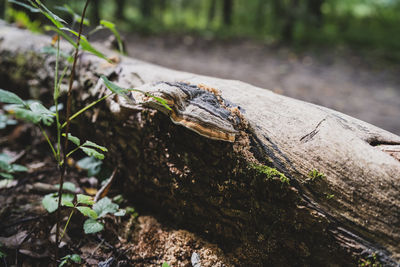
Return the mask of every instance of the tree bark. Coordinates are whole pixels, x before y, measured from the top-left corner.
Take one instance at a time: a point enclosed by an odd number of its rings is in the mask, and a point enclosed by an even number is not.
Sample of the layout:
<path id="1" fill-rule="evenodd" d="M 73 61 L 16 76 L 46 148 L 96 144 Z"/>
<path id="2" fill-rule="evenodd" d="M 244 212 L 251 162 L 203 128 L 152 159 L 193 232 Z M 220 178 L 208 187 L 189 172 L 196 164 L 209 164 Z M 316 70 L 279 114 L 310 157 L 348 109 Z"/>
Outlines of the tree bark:
<path id="1" fill-rule="evenodd" d="M 91 55 L 82 54 L 78 89 L 74 91 L 77 108 L 108 93 L 99 76 L 105 75 L 122 87 L 129 88 L 135 87 L 167 99 L 173 110 L 169 111 L 149 99 L 143 98 L 143 105 L 117 97 L 110 98 L 80 118 L 82 123 L 75 125 L 75 130 L 101 144 L 107 144 L 110 151 L 108 161 L 118 166 L 125 179 L 118 183 L 135 206 L 152 213 L 176 227 L 191 230 L 218 244 L 230 259 L 229 265 L 258 266 L 265 264 L 277 266 L 299 265 L 310 266 L 345 266 L 377 261 L 389 266 L 397 266 L 400 262 L 400 137 L 369 124 L 330 109 L 286 97 L 237 81 L 219 79 L 171 70 L 125 57 L 116 65 L 111 65 Z M 0 87 L 5 88 L 17 84 L 26 88 L 51 91 L 53 56 L 41 54 L 40 49 L 51 42 L 48 36 L 40 36 L 2 25 L 0 29 L 0 73 L 2 77 Z M 137 102 L 142 96 L 134 94 Z"/>

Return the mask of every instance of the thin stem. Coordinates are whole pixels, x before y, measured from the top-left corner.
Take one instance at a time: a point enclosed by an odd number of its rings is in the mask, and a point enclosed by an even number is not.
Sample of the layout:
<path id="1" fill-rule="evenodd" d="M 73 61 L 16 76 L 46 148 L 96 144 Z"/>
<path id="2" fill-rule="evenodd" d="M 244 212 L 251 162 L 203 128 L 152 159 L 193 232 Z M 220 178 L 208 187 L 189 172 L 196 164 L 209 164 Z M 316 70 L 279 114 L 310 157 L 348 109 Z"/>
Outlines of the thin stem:
<path id="1" fill-rule="evenodd" d="M 38 125 L 42 133 L 50 147 L 56 160 L 57 160 L 57 154 L 55 150 L 53 145 L 52 145 L 50 140 L 47 134 L 43 128 L 39 123 Z"/>
<path id="2" fill-rule="evenodd" d="M 56 117 L 57 137 L 57 158 L 58 166 L 60 166 L 61 142 L 61 130 L 59 118 L 58 101 L 59 92 L 58 81 L 59 56 L 60 46 L 60 37 L 61 36 L 57 35 L 57 51 L 55 68 L 54 87 L 54 100 L 56 112 Z"/>
<path id="3" fill-rule="evenodd" d="M 65 226 L 61 235 L 60 239 L 61 241 L 65 233 L 69 223 L 75 210 L 76 206 L 75 205 L 71 212 Z"/>
<path id="4" fill-rule="evenodd" d="M 106 95 L 99 99 L 94 101 L 90 104 L 87 106 L 86 106 L 74 114 L 70 117 L 70 121 L 71 121 L 81 114 L 95 105 L 105 99 L 112 95 L 113 93 Z M 65 121 L 61 127 L 62 128 L 63 128 L 68 124 Z"/>
<path id="5" fill-rule="evenodd" d="M 76 44 L 74 59 L 71 71 L 67 98 L 67 102 L 66 121 L 67 121 L 65 135 L 68 137 L 69 132 L 70 120 L 71 107 L 72 97 L 71 98 L 72 92 L 72 87 L 74 79 L 74 75 L 77 61 L 78 57 L 80 41 L 83 28 L 83 23 L 86 11 L 90 0 L 86 0 L 86 2 L 82 14 L 82 19 L 80 25 L 77 39 Z M 58 202 L 57 215 L 56 236 L 56 261 L 58 258 L 59 236 L 60 228 L 60 223 L 61 213 L 60 211 L 62 194 L 62 190 L 66 168 L 67 153 L 66 153 L 68 146 L 68 139 L 69 138 L 65 138 L 65 141 L 63 149 L 64 153 L 63 154 L 63 162 L 65 162 L 61 165 L 60 174 L 60 179 L 59 183 L 60 185 L 58 193 Z"/>
<path id="6" fill-rule="evenodd" d="M 76 151 L 82 147 L 80 146 L 77 147 L 68 153 L 66 157 L 67 157 L 67 158 L 71 155 Z"/>

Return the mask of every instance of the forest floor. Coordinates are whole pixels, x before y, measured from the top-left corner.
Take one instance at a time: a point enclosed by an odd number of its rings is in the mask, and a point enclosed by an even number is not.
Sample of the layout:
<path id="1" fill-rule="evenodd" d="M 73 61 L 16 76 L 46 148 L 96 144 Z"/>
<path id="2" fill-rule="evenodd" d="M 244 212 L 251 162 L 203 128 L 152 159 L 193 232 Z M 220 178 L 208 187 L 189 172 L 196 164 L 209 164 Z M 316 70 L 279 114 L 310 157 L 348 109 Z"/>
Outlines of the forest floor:
<path id="1" fill-rule="evenodd" d="M 291 97 L 331 108 L 400 135 L 400 64 L 386 61 L 366 53 L 343 48 L 331 49 L 309 49 L 305 51 L 296 53 L 292 52 L 287 48 L 278 48 L 265 45 L 253 41 L 239 40 L 229 42 L 215 41 L 196 38 L 189 36 L 178 37 L 174 36 L 154 36 L 146 37 L 129 34 L 126 38 L 127 49 L 129 56 L 170 68 L 205 75 L 229 79 L 240 80 Z"/>
<path id="2" fill-rule="evenodd" d="M 28 167 L 27 173 L 15 173 L 15 178 L 10 180 L 0 178 L 0 257 L 0 266 L 59 266 L 60 260 L 54 265 L 55 249 L 56 212 L 49 213 L 43 208 L 42 201 L 43 197 L 56 191 L 54 187 L 59 182 L 59 172 L 45 140 L 38 129 L 32 124 L 18 123 L 0 131 L 0 154 L 13 158 L 13 162 Z M 81 264 L 73 264 L 69 262 L 66 266 L 100 266 L 104 267 L 119 266 L 192 266 L 191 262 L 194 251 L 201 261 L 201 266 L 221 266 L 228 261 L 221 249 L 198 236 L 185 230 L 176 229 L 170 225 L 167 226 L 145 211 L 133 212 L 128 212 L 122 217 L 113 216 L 109 214 L 101 220 L 106 228 L 97 234 L 84 234 L 83 225 L 86 218 L 76 211 L 73 215 L 61 244 L 59 251 L 60 258 L 67 255 L 78 254 L 81 258 Z M 73 183 L 76 189 L 73 194 L 94 195 L 101 186 L 101 180 L 90 176 L 87 171 L 78 167 L 76 159 L 69 158 L 68 163 L 68 169 L 66 181 Z M 129 201 L 120 195 L 123 177 L 116 176 L 118 183 L 113 184 L 107 196 L 117 202 L 115 196 L 119 199 L 118 203 L 120 208 L 134 210 Z M 61 214 L 63 229 L 71 210 L 63 206 Z"/>

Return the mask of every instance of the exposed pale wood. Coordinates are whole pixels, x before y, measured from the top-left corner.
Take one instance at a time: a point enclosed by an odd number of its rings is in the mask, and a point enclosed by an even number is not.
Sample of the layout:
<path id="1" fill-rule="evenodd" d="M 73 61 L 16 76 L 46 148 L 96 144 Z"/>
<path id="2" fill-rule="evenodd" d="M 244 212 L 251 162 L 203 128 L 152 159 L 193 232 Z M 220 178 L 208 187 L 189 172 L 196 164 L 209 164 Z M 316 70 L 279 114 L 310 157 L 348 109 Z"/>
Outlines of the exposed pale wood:
<path id="1" fill-rule="evenodd" d="M 111 145 L 130 179 L 132 194 L 138 194 L 136 201 L 143 200 L 149 201 L 151 208 L 174 218 L 181 217 L 180 225 L 202 233 L 224 246 L 225 251 L 238 261 L 250 263 L 271 262 L 278 264 L 288 264 L 296 262 L 285 258 L 291 254 L 302 264 L 322 264 L 325 258 L 327 264 L 344 264 L 366 255 L 376 252 L 383 263 L 390 265 L 400 264 L 400 137 L 369 124 L 330 109 L 293 99 L 237 81 L 225 80 L 172 70 L 129 58 L 123 57 L 118 65 L 111 65 L 93 56 L 85 54 L 81 56 L 80 85 L 85 84 L 88 92 L 76 94 L 82 102 L 101 96 L 106 89 L 98 77 L 103 73 L 122 87 L 136 87 L 149 88 L 149 84 L 160 81 L 182 81 L 197 85 L 202 84 L 221 90 L 221 97 L 241 107 L 249 128 L 233 143 L 211 140 L 166 121 L 166 116 L 135 106 L 127 105 L 116 97 L 107 101 L 108 110 L 102 109 L 96 113 L 98 131 L 91 129 L 100 138 L 116 141 L 118 145 Z M 55 59 L 38 54 L 41 47 L 51 42 L 48 37 L 36 35 L 3 25 L 0 29 L 0 65 L 20 65 L 36 75 L 29 78 L 34 87 L 41 89 L 52 74 L 49 64 Z M 264 183 L 266 195 L 251 195 L 260 189 L 260 184 L 251 184 L 254 173 L 243 166 L 255 163 L 270 164 L 290 178 L 290 187 L 277 186 L 273 183 Z M 198 170 L 194 161 L 207 162 L 207 158 L 220 158 L 223 165 L 208 166 L 211 170 Z M 18 53 L 36 59 L 36 68 L 32 68 L 31 62 L 12 62 Z M 311 181 L 309 174 L 314 169 L 325 175 L 321 180 Z M 226 186 L 230 197 L 218 195 L 218 189 Z M 191 186 L 199 182 L 199 197 Z M 6 77 L 8 69 L 0 67 L 0 74 Z M 283 259 L 276 259 L 280 248 L 281 252 Z M 273 196 L 266 205 L 263 201 L 269 196 Z M 13 72 L 10 79 L 15 82 L 17 78 Z M 207 224 L 207 218 L 214 224 L 214 228 Z M 252 223 L 256 225 L 252 234 L 250 228 Z M 249 182 L 240 180 L 247 175 Z M 279 240 L 279 231 L 285 240 Z M 232 240 L 235 246 L 226 245 Z M 265 229 L 260 226 L 265 219 Z M 160 169 L 147 170 L 153 166 Z M 274 217 L 279 226 L 274 225 Z M 150 201 L 160 200 L 157 204 Z M 265 207 L 263 211 L 257 205 Z"/>

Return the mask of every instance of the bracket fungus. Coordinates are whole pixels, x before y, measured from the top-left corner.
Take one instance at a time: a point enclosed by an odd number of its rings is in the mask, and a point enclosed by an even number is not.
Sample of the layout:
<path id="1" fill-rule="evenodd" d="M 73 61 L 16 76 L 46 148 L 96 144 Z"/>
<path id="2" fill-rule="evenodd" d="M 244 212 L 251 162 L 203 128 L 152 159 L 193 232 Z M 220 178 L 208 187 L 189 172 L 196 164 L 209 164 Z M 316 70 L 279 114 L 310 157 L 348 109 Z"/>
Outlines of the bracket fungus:
<path id="1" fill-rule="evenodd" d="M 146 84 L 138 88 L 142 91 L 161 98 L 165 99 L 171 110 L 167 109 L 164 105 L 152 98 L 137 92 L 132 92 L 133 98 L 144 106 L 150 107 L 160 111 L 168 115 L 175 124 L 181 125 L 201 135 L 211 139 L 231 142 L 235 142 L 235 136 L 239 133 L 238 128 L 241 121 L 239 108 L 225 100 L 221 97 L 219 92 L 215 89 L 204 85 L 194 85 L 183 82 L 159 82 L 154 84 Z"/>

